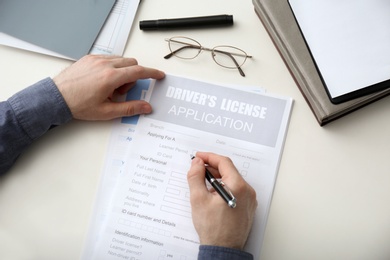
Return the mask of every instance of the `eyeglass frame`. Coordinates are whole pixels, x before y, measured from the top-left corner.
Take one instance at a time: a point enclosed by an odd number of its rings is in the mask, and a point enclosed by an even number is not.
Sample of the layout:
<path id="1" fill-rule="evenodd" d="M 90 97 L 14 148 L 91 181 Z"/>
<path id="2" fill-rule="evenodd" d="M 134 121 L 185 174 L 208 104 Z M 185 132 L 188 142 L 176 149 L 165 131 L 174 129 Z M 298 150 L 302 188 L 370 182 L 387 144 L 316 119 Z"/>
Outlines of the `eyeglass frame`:
<path id="1" fill-rule="evenodd" d="M 186 59 L 193 59 L 197 57 L 201 52 L 202 50 L 209 51 L 211 52 L 213 60 L 220 66 L 226 68 L 233 69 L 237 68 L 241 76 L 245 77 L 245 73 L 243 71 L 241 67 L 245 62 L 247 58 L 251 58 L 254 56 L 249 55 L 244 51 L 234 46 L 226 45 L 219 45 L 212 48 L 205 47 L 203 46 L 197 41 L 191 38 L 182 36 L 175 36 L 164 40 L 168 42 L 169 49 L 172 52 L 163 57 L 165 58 L 163 59 L 168 59 L 172 57 L 172 56 L 176 56 L 177 58 Z M 225 66 L 219 63 L 215 58 L 216 55 L 215 52 L 227 55 L 229 57 L 230 57 L 236 66 L 237 67 L 231 67 Z M 199 50 L 197 54 L 193 57 L 191 58 L 187 58 L 181 57 L 176 55 L 176 53 L 186 48 L 194 48 Z M 234 53 L 225 51 L 217 50 L 215 49 L 222 47 L 227 47 L 235 49 L 240 51 L 244 54 L 238 53 Z M 174 42 L 183 44 L 186 46 L 181 47 L 174 51 L 171 49 L 170 42 Z M 175 38 L 182 38 L 193 41 L 199 45 L 194 45 L 189 43 L 177 41 L 178 40 L 171 40 Z M 238 64 L 237 60 L 234 57 L 234 55 L 238 56 L 245 57 L 244 62 L 243 60 L 242 64 Z"/>

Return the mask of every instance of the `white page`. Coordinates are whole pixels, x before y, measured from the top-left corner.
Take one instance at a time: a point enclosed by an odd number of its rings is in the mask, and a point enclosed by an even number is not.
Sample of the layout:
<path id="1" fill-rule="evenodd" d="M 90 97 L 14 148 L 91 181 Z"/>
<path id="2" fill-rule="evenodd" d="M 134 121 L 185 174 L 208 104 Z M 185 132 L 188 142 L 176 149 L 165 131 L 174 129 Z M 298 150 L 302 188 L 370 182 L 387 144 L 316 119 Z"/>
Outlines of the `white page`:
<path id="1" fill-rule="evenodd" d="M 88 234 L 85 243 L 81 259 L 90 259 L 90 257 L 96 249 L 97 242 L 100 240 L 102 228 L 105 226 L 106 220 L 110 210 L 109 210 L 111 199 L 119 178 L 124 169 L 124 164 L 131 148 L 130 143 L 133 138 L 133 134 L 137 125 L 139 116 L 133 116 L 120 119 L 114 121 L 106 156 L 104 167 L 100 181 L 94 205 L 93 213 L 90 221 Z M 150 85 L 150 80 L 144 79 L 146 80 L 138 80 L 133 88 L 125 95 L 118 97 L 118 101 L 145 99 L 145 95 Z M 266 93 L 265 89 L 257 86 L 248 86 L 254 93 Z M 235 86 L 233 85 L 229 87 L 240 89 L 243 86 Z"/>
<path id="2" fill-rule="evenodd" d="M 389 28 L 390 22 L 390 0 L 309 0 L 289 0 L 292 9 L 305 38 L 332 97 L 337 97 L 368 86 L 390 79 L 390 32 Z"/>
<path id="3" fill-rule="evenodd" d="M 122 56 L 124 51 L 128 36 L 132 26 L 140 0 L 117 0 L 96 40 L 89 53 L 92 54 L 109 54 Z M 61 58 L 65 59 L 74 60 L 71 58 L 63 55 L 11 36 L 4 33 L 0 32 L 0 44 L 25 50 Z"/>
<path id="4" fill-rule="evenodd" d="M 96 248 L 97 243 L 101 237 L 101 232 L 106 223 L 112 197 L 119 178 L 124 169 L 124 164 L 131 147 L 130 144 L 133 139 L 133 137 L 139 116 L 134 116 L 130 117 L 126 117 L 113 121 L 113 129 L 111 134 L 106 158 L 99 185 L 92 216 L 90 221 L 89 228 L 81 259 L 90 259 Z M 133 100 L 140 99 L 144 100 L 151 81 L 146 79 L 144 80 L 138 80 L 135 86 L 125 95 L 118 97 L 118 101 Z M 265 93 L 265 89 L 257 86 L 250 86 L 251 91 L 258 93 Z M 237 88 L 241 88 L 242 86 L 231 85 L 230 87 Z"/>
<path id="5" fill-rule="evenodd" d="M 158 82 L 150 101 L 154 108 L 155 113 L 140 118 L 131 144 L 129 156 L 125 163 L 124 171 L 118 182 L 106 228 L 97 246 L 97 250 L 94 255 L 87 259 L 115 259 L 120 255 L 137 259 L 157 259 L 163 255 L 175 259 L 196 259 L 198 248 L 198 237 L 192 225 L 190 208 L 188 197 L 189 193 L 186 175 L 190 165 L 190 154 L 198 150 L 216 152 L 231 157 L 242 175 L 257 190 L 259 205 L 247 249 L 258 258 L 265 229 L 265 225 L 290 112 L 292 100 L 255 94 L 167 76 L 164 80 Z M 216 107 L 223 98 L 238 100 L 250 100 L 263 107 L 267 107 L 264 119 L 251 117 L 212 108 L 165 97 L 165 91 L 169 84 L 213 96 L 217 99 Z M 206 113 L 202 124 L 194 117 L 185 119 L 171 114 L 165 114 L 175 106 L 187 107 L 190 114 L 193 108 Z M 221 127 L 205 122 L 211 118 L 214 112 L 232 120 L 225 120 L 225 127 Z M 244 131 L 235 130 L 230 127 L 241 128 L 245 123 L 249 127 Z M 248 132 L 252 126 L 252 133 Z"/>
<path id="6" fill-rule="evenodd" d="M 100 238 L 101 230 L 105 223 L 109 210 L 111 199 L 120 174 L 123 172 L 124 164 L 130 149 L 129 145 L 133 138 L 133 134 L 135 131 L 139 116 L 133 116 L 115 120 L 114 120 L 108 148 L 103 170 L 98 189 L 94 205 L 93 213 L 90 221 L 88 234 L 85 243 L 81 259 L 90 259 L 90 255 L 97 249 L 95 247 Z M 118 97 L 118 101 L 145 99 L 145 95 L 150 83 L 150 80 L 138 80 L 135 86 L 125 95 Z M 266 93 L 265 89 L 257 86 L 249 86 L 254 93 Z M 236 86 L 232 85 L 233 88 L 242 88 L 242 86 Z"/>

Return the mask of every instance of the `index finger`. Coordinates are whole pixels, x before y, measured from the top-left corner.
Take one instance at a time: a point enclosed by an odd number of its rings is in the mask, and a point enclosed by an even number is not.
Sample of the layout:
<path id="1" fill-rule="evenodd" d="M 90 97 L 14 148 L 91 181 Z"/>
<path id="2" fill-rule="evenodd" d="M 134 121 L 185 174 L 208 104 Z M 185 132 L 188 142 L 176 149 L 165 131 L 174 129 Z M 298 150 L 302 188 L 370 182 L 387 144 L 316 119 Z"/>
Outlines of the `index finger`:
<path id="1" fill-rule="evenodd" d="M 200 158 L 211 167 L 218 170 L 219 173 L 223 180 L 224 181 L 231 179 L 235 180 L 239 179 L 243 179 L 241 175 L 239 174 L 237 169 L 230 158 L 216 154 L 212 153 L 204 152 L 197 152 L 195 156 Z"/>
<path id="2" fill-rule="evenodd" d="M 240 174 L 230 158 L 223 156 L 211 153 L 203 152 L 197 152 L 196 157 L 200 158 L 206 163 L 208 163 L 212 168 L 217 169 L 222 178 L 222 180 L 231 191 L 238 200 L 243 199 L 241 198 L 246 198 L 247 202 L 251 200 L 256 203 L 252 204 L 255 208 L 257 204 L 256 199 L 256 193 L 254 189 L 248 184 Z"/>
<path id="3" fill-rule="evenodd" d="M 155 79 L 161 79 L 165 77 L 165 73 L 157 69 L 146 67 L 145 67 L 138 65 L 134 65 L 128 67 L 118 68 L 118 69 L 121 73 L 123 82 L 121 85 L 128 83 L 134 82 L 139 79 L 146 79 L 150 78 Z"/>

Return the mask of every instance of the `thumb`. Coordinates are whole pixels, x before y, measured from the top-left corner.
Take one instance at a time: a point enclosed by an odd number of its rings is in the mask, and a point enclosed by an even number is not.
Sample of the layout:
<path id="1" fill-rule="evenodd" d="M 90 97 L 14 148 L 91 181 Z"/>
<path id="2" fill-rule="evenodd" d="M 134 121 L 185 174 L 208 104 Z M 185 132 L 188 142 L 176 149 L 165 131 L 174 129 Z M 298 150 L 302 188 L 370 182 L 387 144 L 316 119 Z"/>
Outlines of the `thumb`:
<path id="1" fill-rule="evenodd" d="M 107 116 L 111 118 L 114 118 L 126 116 L 132 116 L 142 114 L 147 114 L 152 112 L 152 108 L 150 104 L 148 102 L 140 100 L 131 100 L 133 101 L 121 102 L 111 102 L 107 104 L 109 107 L 108 111 L 109 111 Z"/>

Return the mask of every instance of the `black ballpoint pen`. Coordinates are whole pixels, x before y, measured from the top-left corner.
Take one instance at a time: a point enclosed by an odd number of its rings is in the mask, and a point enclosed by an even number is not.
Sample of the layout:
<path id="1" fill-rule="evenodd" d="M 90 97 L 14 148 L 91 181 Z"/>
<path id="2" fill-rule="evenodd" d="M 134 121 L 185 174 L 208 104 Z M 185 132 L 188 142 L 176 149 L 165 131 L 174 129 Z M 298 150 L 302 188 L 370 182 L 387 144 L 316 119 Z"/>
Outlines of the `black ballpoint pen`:
<path id="1" fill-rule="evenodd" d="M 205 172 L 207 181 L 210 183 L 215 190 L 227 203 L 229 207 L 234 208 L 236 207 L 236 199 L 233 194 L 225 189 L 226 185 L 221 181 L 221 182 L 216 179 L 207 168 L 206 168 Z M 195 157 L 191 155 L 191 159 L 194 159 Z"/>

